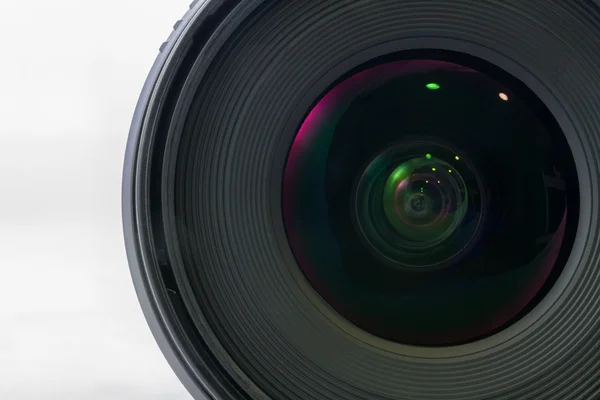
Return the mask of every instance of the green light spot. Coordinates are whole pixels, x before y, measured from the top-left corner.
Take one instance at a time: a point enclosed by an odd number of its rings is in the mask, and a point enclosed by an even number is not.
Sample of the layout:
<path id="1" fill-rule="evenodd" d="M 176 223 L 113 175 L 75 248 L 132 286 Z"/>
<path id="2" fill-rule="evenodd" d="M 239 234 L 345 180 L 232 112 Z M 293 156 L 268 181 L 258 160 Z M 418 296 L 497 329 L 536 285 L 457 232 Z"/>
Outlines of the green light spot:
<path id="1" fill-rule="evenodd" d="M 450 173 L 452 173 L 452 170 L 450 169 L 447 171 Z"/>
<path id="2" fill-rule="evenodd" d="M 429 89 L 432 90 L 436 90 L 440 88 L 440 87 L 441 86 L 436 83 L 429 83 L 425 86 Z"/>
<path id="3" fill-rule="evenodd" d="M 460 158 L 459 156 L 455 156 L 455 158 L 457 161 L 461 159 Z"/>
<path id="4" fill-rule="evenodd" d="M 426 157 L 429 161 L 432 157 L 431 154 L 426 154 Z"/>
<path id="5" fill-rule="evenodd" d="M 436 171 L 436 170 L 435 166 L 433 169 L 432 167 L 432 171 Z"/>

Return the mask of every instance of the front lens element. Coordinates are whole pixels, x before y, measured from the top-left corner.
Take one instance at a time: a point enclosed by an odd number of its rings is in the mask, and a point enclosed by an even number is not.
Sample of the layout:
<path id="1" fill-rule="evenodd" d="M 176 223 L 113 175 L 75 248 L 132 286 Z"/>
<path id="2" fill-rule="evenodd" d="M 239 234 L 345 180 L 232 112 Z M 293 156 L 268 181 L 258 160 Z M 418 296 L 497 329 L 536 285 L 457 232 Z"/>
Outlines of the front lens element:
<path id="1" fill-rule="evenodd" d="M 546 107 L 526 87 L 493 66 L 459 54 L 461 64 L 435 59 L 388 60 L 372 64 L 350 74 L 321 98 L 305 119 L 289 152 L 283 183 L 283 216 L 289 243 L 301 269 L 320 296 L 348 320 L 377 336 L 404 343 L 422 345 L 447 345 L 463 343 L 491 334 L 515 321 L 537 303 L 558 275 L 568 256 L 578 217 L 578 190 L 574 162 L 562 133 Z M 467 66 L 470 62 L 486 74 Z"/>

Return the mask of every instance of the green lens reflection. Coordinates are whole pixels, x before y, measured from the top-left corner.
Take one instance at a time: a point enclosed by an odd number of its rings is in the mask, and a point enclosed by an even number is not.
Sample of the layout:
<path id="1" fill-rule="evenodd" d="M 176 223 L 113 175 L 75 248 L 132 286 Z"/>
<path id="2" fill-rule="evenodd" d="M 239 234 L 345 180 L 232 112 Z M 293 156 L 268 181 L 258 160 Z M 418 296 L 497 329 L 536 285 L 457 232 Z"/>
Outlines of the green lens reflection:
<path id="1" fill-rule="evenodd" d="M 415 151 L 410 146 L 406 148 L 394 148 L 374 159 L 365 170 L 358 186 L 357 195 L 357 216 L 361 231 L 373 251 L 384 258 L 399 261 L 405 266 L 414 267 L 426 267 L 441 264 L 459 253 L 475 232 L 473 228 L 463 226 L 470 205 L 468 200 L 467 185 L 461 175 L 448 161 L 435 157 L 414 156 Z M 438 148 L 435 154 L 445 154 L 446 159 L 451 160 L 455 154 Z M 455 235 L 460 227 L 460 233 Z"/>
<path id="2" fill-rule="evenodd" d="M 383 205 L 386 217 L 399 234 L 408 239 L 432 246 L 440 243 L 449 237 L 465 216 L 468 203 L 465 186 L 459 176 L 447 177 L 438 174 L 437 178 L 444 178 L 444 185 L 442 186 L 442 180 L 432 177 L 435 181 L 439 180 L 440 184 L 423 184 L 422 174 L 432 163 L 436 165 L 447 164 L 441 160 L 433 159 L 424 161 L 419 158 L 408 161 L 397 167 L 388 179 L 385 185 L 383 197 Z M 461 188 L 465 188 L 463 193 L 459 193 Z M 418 195 L 415 187 L 419 186 Z M 459 178 L 458 182 L 453 178 Z"/>

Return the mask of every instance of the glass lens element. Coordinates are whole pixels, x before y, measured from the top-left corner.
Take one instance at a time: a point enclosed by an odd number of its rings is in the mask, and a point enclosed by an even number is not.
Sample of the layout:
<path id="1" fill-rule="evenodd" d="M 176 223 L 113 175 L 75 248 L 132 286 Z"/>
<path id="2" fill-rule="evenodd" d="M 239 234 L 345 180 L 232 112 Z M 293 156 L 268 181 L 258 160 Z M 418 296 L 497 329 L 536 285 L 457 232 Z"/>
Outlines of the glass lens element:
<path id="1" fill-rule="evenodd" d="M 289 243 L 301 270 L 320 296 L 347 320 L 377 336 L 402 343 L 427 346 L 453 345 L 472 341 L 503 329 L 535 306 L 552 285 L 568 258 L 578 220 L 579 192 L 573 157 L 558 125 L 543 103 L 519 81 L 492 65 L 463 55 L 432 52 L 427 59 L 379 60 L 350 73 L 323 96 L 306 117 L 290 149 L 283 179 L 283 217 Z"/>

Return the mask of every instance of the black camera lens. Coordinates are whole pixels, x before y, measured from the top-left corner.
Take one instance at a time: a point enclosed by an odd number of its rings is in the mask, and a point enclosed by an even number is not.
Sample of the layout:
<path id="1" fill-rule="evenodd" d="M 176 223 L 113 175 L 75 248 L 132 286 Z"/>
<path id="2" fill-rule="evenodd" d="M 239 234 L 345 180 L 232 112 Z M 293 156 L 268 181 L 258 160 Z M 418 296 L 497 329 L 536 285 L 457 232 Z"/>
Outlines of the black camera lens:
<path id="1" fill-rule="evenodd" d="M 600 149 L 600 9 L 593 0 L 558 1 L 378 0 L 208 0 L 194 3 L 165 42 L 142 91 L 130 130 L 123 179 L 123 217 L 127 254 L 138 298 L 155 338 L 175 372 L 194 398 L 264 400 L 393 400 L 424 399 L 588 400 L 600 397 Z"/>
<path id="2" fill-rule="evenodd" d="M 467 57 L 440 52 L 427 52 L 438 59 L 414 59 L 384 62 L 357 72 L 339 82 L 319 100 L 303 122 L 290 150 L 284 176 L 283 214 L 288 237 L 300 267 L 321 296 L 343 316 L 369 332 L 398 342 L 425 345 L 445 345 L 463 343 L 496 331 L 520 315 L 564 265 L 558 254 L 570 252 L 571 243 L 565 238 L 568 210 L 571 223 L 577 223 L 578 190 L 575 185 L 569 195 L 563 177 L 575 175 L 575 166 L 563 134 L 535 95 L 490 77 L 495 67 Z M 438 58 L 454 57 L 477 65 L 489 74 Z"/>

